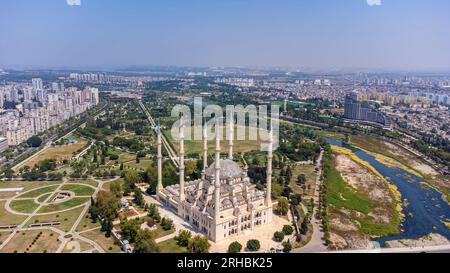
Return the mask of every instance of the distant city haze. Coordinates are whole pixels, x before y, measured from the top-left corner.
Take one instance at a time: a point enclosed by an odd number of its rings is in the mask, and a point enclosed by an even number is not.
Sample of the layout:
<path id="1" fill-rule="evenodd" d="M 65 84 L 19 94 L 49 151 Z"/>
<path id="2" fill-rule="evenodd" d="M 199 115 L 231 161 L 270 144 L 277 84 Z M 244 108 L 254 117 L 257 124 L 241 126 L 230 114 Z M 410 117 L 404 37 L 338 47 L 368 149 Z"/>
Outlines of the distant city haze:
<path id="1" fill-rule="evenodd" d="M 156 0 L 149 1 L 97 0 L 68 1 L 64 0 L 2 0 L 0 11 L 0 68 L 43 68 L 47 67 L 112 68 L 136 65 L 213 66 L 247 66 L 270 67 L 278 66 L 299 68 L 336 69 L 350 68 L 437 71 L 450 71 L 450 36 L 448 32 L 450 25 L 450 0 L 391 0 L 377 1 L 355 0 Z"/>

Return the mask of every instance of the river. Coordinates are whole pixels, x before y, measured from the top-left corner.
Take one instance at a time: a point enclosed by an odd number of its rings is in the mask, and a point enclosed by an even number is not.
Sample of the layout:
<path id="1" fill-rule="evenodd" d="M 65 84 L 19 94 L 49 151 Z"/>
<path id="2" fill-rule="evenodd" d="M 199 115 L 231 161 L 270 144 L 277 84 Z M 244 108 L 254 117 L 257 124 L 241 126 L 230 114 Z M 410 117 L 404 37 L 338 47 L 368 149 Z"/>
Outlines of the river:
<path id="1" fill-rule="evenodd" d="M 377 161 L 374 156 L 370 155 L 359 149 L 345 143 L 327 138 L 327 140 L 330 144 L 347 148 L 351 150 L 360 158 L 368 162 L 381 174 L 392 183 L 396 185 L 402 196 L 403 200 L 407 199 L 406 206 L 403 206 L 403 211 L 406 217 L 402 223 L 401 233 L 397 235 L 392 235 L 375 239 L 383 246 L 386 241 L 404 239 L 416 239 L 431 233 L 438 233 L 450 240 L 450 229 L 445 226 L 442 221 L 450 221 L 450 205 L 442 199 L 442 194 L 436 190 L 422 183 L 423 179 L 399 168 L 391 168 Z"/>

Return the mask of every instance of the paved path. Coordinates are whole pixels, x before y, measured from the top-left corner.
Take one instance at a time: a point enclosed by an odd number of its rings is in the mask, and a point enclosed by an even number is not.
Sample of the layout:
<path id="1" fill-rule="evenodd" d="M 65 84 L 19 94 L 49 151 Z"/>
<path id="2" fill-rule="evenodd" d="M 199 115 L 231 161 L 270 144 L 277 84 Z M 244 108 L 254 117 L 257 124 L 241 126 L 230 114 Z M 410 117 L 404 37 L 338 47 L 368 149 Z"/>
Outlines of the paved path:
<path id="1" fill-rule="evenodd" d="M 17 228 L 13 229 L 11 234 L 6 238 L 0 246 L 0 250 L 7 245 L 18 232 L 26 230 L 35 230 L 44 229 L 51 230 L 59 234 L 59 239 L 61 243 L 56 252 L 59 253 L 63 251 L 67 243 L 71 241 L 71 238 L 82 241 L 92 246 L 94 248 L 86 252 L 94 250 L 101 253 L 105 252 L 98 243 L 81 235 L 76 230 L 76 229 L 88 211 L 90 206 L 89 202 L 68 209 L 55 212 L 43 213 L 37 213 L 49 200 L 53 194 L 50 194 L 32 213 L 28 214 L 19 213 L 10 209 L 9 204 L 14 198 L 14 197 L 5 200 L 9 203 L 5 204 L 5 209 L 9 212 L 15 214 L 26 215 L 27 217 Z M 24 226 L 33 216 L 52 214 L 72 210 L 84 206 L 84 208 L 72 226 L 69 232 L 64 232 L 54 227 L 40 227 L 28 228 Z M 65 177 L 63 180 L 53 192 L 54 193 L 60 190 L 65 184 L 74 184 L 92 187 L 96 189 L 93 195 L 95 197 L 102 188 L 105 183 L 118 179 L 118 177 L 108 180 L 91 179 L 99 184 L 97 187 L 91 185 L 69 180 Z M 28 191 L 32 191 L 43 187 L 35 188 Z M 91 229 L 95 231 L 99 227 Z M 82 231 L 85 232 L 89 231 L 91 230 Z"/>
<path id="2" fill-rule="evenodd" d="M 162 143 L 168 154 L 170 159 L 171 159 L 175 166 L 178 167 L 179 165 L 179 157 L 178 157 L 176 152 L 172 149 L 172 147 L 167 140 L 164 135 L 165 134 L 161 134 L 161 137 Z M 142 102 L 141 100 L 138 100 L 139 105 L 147 116 L 151 126 L 157 126 L 156 122 L 154 120 L 145 106 Z"/>
<path id="3" fill-rule="evenodd" d="M 321 225 L 321 221 L 315 217 L 319 209 L 320 195 L 320 189 L 322 182 L 321 176 L 322 170 L 323 151 L 322 150 L 316 163 L 316 167 L 319 170 L 316 177 L 315 189 L 313 198 L 314 202 L 313 214 L 312 217 L 311 222 L 313 229 L 312 237 L 310 241 L 306 245 L 301 248 L 292 250 L 293 253 L 305 253 L 318 252 L 322 252 L 327 250 L 324 239 L 324 233 Z"/>

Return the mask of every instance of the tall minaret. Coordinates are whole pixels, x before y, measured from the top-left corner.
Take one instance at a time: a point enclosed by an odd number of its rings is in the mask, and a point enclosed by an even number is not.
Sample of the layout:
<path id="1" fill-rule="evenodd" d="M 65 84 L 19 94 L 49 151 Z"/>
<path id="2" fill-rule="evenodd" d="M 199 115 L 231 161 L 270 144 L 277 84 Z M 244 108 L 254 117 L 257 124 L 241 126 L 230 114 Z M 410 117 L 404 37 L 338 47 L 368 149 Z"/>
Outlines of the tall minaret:
<path id="1" fill-rule="evenodd" d="M 179 166 L 179 196 L 178 213 L 179 215 L 183 215 L 183 203 L 185 199 L 184 176 L 185 167 L 184 160 L 184 152 L 185 154 L 184 147 L 184 127 L 183 118 L 181 118 L 180 123 L 179 135 L 180 141 L 179 145 L 180 145 Z"/>
<path id="2" fill-rule="evenodd" d="M 208 159 L 207 161 L 208 153 L 208 148 L 207 131 L 207 127 L 205 123 L 203 130 L 203 162 L 202 179 L 206 178 L 205 177 L 205 173 L 208 166 Z"/>
<path id="3" fill-rule="evenodd" d="M 216 129 L 216 137 L 215 158 L 215 181 L 214 200 L 215 204 L 214 209 L 214 215 L 215 219 L 218 219 L 220 210 L 220 135 L 219 131 L 220 129 L 217 122 Z"/>
<path id="4" fill-rule="evenodd" d="M 229 130 L 228 128 L 229 134 L 229 153 L 228 158 L 231 160 L 233 160 L 233 147 L 234 129 L 234 118 L 231 118 L 229 124 Z"/>
<path id="5" fill-rule="evenodd" d="M 157 194 L 161 192 L 163 188 L 162 181 L 162 152 L 161 133 L 160 129 L 158 126 L 157 133 L 157 186 L 156 190 Z"/>
<path id="6" fill-rule="evenodd" d="M 266 196 L 265 205 L 270 207 L 271 205 L 272 207 L 271 193 L 272 173 L 272 161 L 273 153 L 272 155 L 273 145 L 273 135 L 272 128 L 270 128 L 269 137 L 268 153 L 267 160 L 267 170 L 266 187 L 267 193 L 266 191 Z"/>

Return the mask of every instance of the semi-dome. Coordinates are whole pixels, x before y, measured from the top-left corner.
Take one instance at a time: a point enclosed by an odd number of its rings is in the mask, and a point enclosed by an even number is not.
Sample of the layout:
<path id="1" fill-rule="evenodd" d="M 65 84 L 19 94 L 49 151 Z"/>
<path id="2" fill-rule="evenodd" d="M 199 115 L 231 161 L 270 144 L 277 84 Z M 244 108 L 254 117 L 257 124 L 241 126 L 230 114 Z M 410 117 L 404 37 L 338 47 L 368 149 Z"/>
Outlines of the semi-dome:
<path id="1" fill-rule="evenodd" d="M 224 179 L 237 178 L 242 176 L 243 172 L 239 165 L 235 162 L 229 159 L 220 159 L 220 179 Z M 215 175 L 215 162 L 214 162 L 207 168 L 205 174 L 209 177 L 214 177 Z"/>

